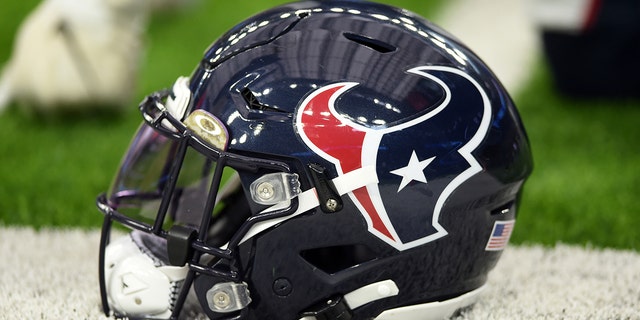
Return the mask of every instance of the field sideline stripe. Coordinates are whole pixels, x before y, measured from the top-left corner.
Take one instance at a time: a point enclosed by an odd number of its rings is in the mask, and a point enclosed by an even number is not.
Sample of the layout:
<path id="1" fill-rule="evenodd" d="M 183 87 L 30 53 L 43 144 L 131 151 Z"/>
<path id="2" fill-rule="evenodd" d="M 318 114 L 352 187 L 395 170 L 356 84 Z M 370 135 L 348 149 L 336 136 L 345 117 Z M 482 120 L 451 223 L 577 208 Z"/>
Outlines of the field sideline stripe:
<path id="1" fill-rule="evenodd" d="M 572 318 L 640 318 L 640 254 L 633 251 L 585 248 L 575 246 L 561 245 L 551 248 L 536 246 L 511 246 L 507 248 L 497 267 L 490 275 L 487 288 L 474 308 L 461 315 L 459 319 L 527 319 L 542 318 L 553 319 L 557 317 Z M 37 231 L 27 227 L 5 227 L 0 229 L 0 313 L 0 319 L 107 319 L 101 314 L 97 275 L 97 256 L 99 237 L 99 230 L 59 229 L 44 229 Z"/>

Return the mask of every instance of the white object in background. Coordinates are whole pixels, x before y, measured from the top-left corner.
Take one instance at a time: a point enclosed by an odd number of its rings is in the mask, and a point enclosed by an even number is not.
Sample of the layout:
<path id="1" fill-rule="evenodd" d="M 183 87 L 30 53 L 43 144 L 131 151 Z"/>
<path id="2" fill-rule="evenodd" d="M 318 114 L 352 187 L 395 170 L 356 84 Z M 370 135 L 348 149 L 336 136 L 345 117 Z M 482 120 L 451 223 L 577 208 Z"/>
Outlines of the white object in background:
<path id="1" fill-rule="evenodd" d="M 486 62 L 511 95 L 515 95 L 529 79 L 532 67 L 535 65 L 537 56 L 540 52 L 538 34 L 533 23 L 530 19 L 528 9 L 525 4 L 525 0 L 450 0 L 444 8 L 443 12 L 434 21 L 463 42 Z"/>
<path id="2" fill-rule="evenodd" d="M 0 83 L 0 110 L 14 100 L 41 110 L 51 110 L 63 106 L 69 108 L 81 108 L 95 105 L 118 106 L 128 105 L 133 96 L 142 47 L 141 36 L 145 28 L 148 12 L 147 1 L 133 0 L 44 0 L 23 22 L 17 34 L 11 58 L 5 65 Z"/>
<path id="3" fill-rule="evenodd" d="M 579 32 L 587 28 L 592 21 L 597 10 L 601 0 L 528 0 L 527 5 L 533 21 L 536 25 L 543 29 L 570 32 Z"/>

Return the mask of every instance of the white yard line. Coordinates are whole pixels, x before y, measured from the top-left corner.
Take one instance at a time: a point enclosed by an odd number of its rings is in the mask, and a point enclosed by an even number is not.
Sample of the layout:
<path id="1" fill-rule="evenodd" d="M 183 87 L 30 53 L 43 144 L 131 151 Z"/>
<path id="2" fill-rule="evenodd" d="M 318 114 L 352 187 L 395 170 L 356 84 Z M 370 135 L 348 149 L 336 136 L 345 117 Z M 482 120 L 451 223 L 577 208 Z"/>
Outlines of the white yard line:
<path id="1" fill-rule="evenodd" d="M 558 245 L 554 248 L 512 246 L 506 249 L 498 265 L 490 275 L 487 288 L 479 302 L 461 319 L 640 319 L 640 256 L 639 252 L 605 249 L 592 249 L 574 246 Z"/>
<path id="2" fill-rule="evenodd" d="M 574 246 L 559 245 L 554 248 L 511 246 L 505 251 L 499 264 L 491 274 L 486 291 L 474 308 L 462 315 L 460 319 L 581 319 L 585 318 L 604 319 L 640 319 L 640 256 L 637 252 L 602 249 L 587 249 Z M 5 227 L 0 230 L 0 319 L 105 319 L 101 312 L 97 278 L 97 253 L 100 231 L 60 230 L 47 229 L 38 231 L 28 228 Z"/>
<path id="3" fill-rule="evenodd" d="M 101 314 L 98 280 L 98 255 L 99 231 L 83 231 L 76 229 L 35 231 L 30 228 L 5 227 L 0 229 L 0 319 L 107 319 Z"/>

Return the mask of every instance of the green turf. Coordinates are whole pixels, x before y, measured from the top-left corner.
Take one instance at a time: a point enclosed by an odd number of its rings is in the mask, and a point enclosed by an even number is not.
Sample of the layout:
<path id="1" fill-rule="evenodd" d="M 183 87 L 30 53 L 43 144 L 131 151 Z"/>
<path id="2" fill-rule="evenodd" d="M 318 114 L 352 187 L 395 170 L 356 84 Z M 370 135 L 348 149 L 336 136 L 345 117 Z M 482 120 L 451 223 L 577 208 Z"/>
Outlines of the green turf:
<path id="1" fill-rule="evenodd" d="M 514 240 L 516 242 L 534 242 L 552 244 L 558 241 L 624 248 L 640 249 L 640 196 L 640 148 L 637 144 L 640 140 L 640 100 L 615 101 L 594 99 L 590 100 L 571 99 L 557 94 L 552 86 L 548 69 L 541 63 L 528 87 L 515 98 L 532 144 L 535 165 L 534 172 L 526 187 Z"/>
<path id="2" fill-rule="evenodd" d="M 640 150 L 635 143 L 640 140 L 640 132 L 636 123 L 640 117 L 640 102 L 577 101 L 558 97 L 551 87 L 548 72 L 543 66 L 535 72 L 531 84 L 515 98 L 520 109 L 532 143 L 536 168 L 527 186 L 513 240 L 518 243 L 529 242 L 552 244 L 558 241 L 611 247 L 640 249 L 640 237 L 636 234 L 640 223 L 640 199 L 637 195 L 640 190 Z M 0 223 L 40 226 L 68 226 L 99 227 L 101 217 L 94 205 L 95 196 L 107 188 L 123 153 L 140 120 L 134 101 L 130 110 L 122 116 L 77 116 L 33 117 L 15 108 L 0 116 Z M 250 15 L 282 1 L 201 1 L 192 7 L 169 13 L 156 14 L 152 17 L 146 41 L 147 46 L 137 91 L 138 100 L 151 91 L 170 85 L 178 75 L 189 75 L 205 48 L 226 29 Z M 20 21 L 37 3 L 33 0 L 6 2 L 0 12 L 0 63 L 8 59 L 13 36 Z M 428 17 L 432 16 L 442 2 L 400 0 L 383 1 L 402 6 Z"/>

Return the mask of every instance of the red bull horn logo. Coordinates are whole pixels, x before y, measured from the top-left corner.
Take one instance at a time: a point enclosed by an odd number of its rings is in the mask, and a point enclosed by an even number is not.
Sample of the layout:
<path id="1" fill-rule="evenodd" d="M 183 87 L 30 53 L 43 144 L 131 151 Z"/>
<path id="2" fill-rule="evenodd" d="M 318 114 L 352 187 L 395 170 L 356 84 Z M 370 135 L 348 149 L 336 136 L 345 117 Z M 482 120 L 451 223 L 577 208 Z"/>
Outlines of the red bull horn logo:
<path id="1" fill-rule="evenodd" d="M 306 145 L 315 153 L 333 164 L 340 175 L 367 166 L 374 166 L 380 182 L 356 189 L 347 194 L 366 220 L 371 233 L 399 250 L 403 250 L 432 241 L 447 235 L 447 231 L 439 224 L 440 213 L 447 198 L 464 182 L 483 169 L 472 153 L 484 139 L 490 127 L 491 109 L 488 97 L 477 81 L 458 69 L 440 66 L 424 66 L 408 70 L 408 76 L 420 76 L 435 82 L 444 89 L 445 99 L 434 108 L 404 122 L 384 127 L 366 127 L 347 118 L 336 111 L 336 102 L 359 84 L 354 82 L 343 82 L 327 85 L 312 92 L 302 103 L 296 114 L 296 130 Z M 417 209 L 410 212 L 398 212 L 395 208 L 407 207 L 393 204 L 405 203 L 413 200 Z M 458 130 L 451 130 L 446 126 L 457 126 Z"/>

